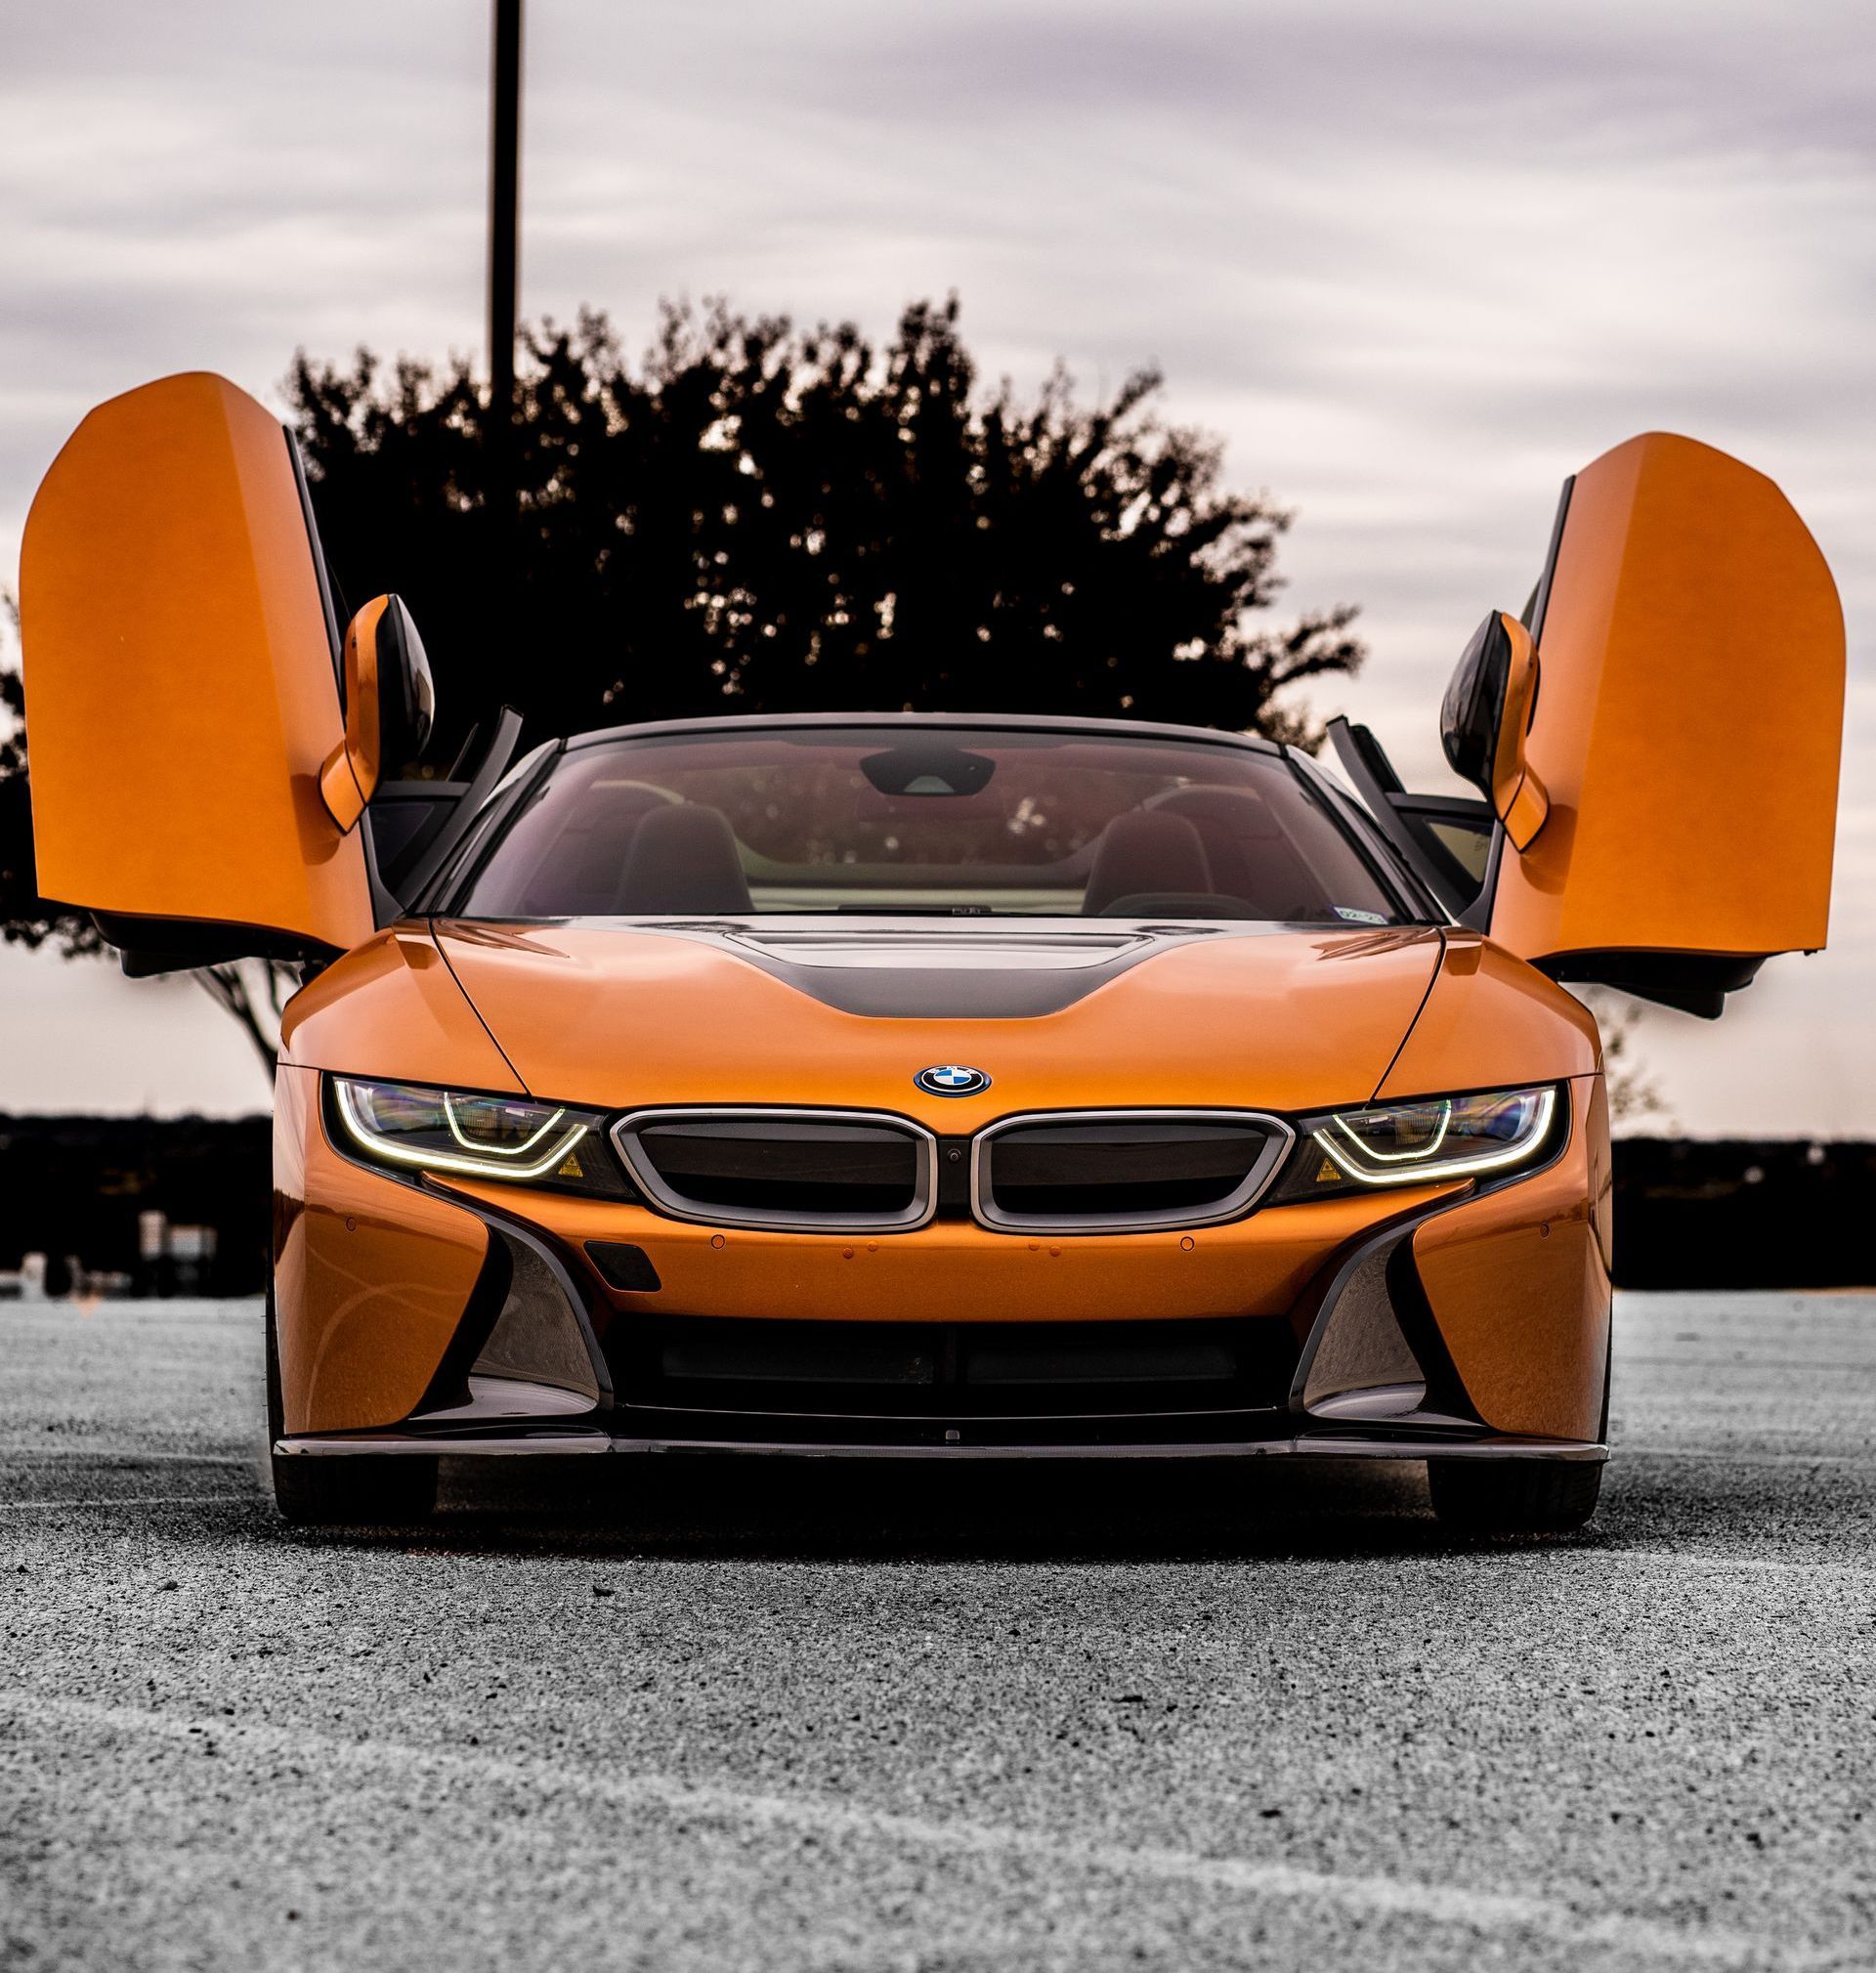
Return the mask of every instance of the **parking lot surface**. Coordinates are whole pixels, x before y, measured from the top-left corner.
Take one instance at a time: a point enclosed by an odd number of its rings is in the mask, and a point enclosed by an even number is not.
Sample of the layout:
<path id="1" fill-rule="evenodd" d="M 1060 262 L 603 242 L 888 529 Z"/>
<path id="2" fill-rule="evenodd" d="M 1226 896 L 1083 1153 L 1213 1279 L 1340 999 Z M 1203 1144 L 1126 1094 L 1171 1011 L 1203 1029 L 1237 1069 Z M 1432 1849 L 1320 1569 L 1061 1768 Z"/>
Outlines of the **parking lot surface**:
<path id="1" fill-rule="evenodd" d="M 1599 1520 L 1579 1537 L 1529 1545 L 1456 1545 L 1429 1519 L 1421 1469 L 1283 1462 L 1103 1468 L 595 1461 L 558 1473 L 446 1469 L 444 1515 L 423 1531 L 294 1532 L 277 1521 L 261 1480 L 262 1338 L 258 1304 L 0 1305 L 0 1957 L 8 1968 L 1213 1968 L 1866 1967 L 1876 1962 L 1876 1299 L 1780 1296 L 1625 1297 L 1618 1306 L 1612 1465 Z"/>

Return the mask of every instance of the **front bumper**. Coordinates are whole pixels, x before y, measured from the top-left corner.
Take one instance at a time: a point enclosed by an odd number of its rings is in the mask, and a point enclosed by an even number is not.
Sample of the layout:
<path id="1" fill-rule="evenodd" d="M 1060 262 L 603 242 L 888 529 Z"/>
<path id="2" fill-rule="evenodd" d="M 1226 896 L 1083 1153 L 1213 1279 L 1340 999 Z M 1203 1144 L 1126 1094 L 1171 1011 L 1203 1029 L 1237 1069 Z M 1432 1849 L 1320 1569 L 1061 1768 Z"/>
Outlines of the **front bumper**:
<path id="1" fill-rule="evenodd" d="M 561 1432 L 542 1430 L 521 1435 L 467 1436 L 413 1432 L 285 1437 L 274 1442 L 274 1452 L 283 1456 L 554 1457 L 604 1454 L 696 1453 L 764 1455 L 816 1459 L 1203 1459 L 1300 1455 L 1365 1458 L 1539 1458 L 1603 1462 L 1609 1454 L 1605 1442 L 1488 1436 L 1441 1440 L 1427 1437 L 1313 1431 L 1286 1438 L 1084 1444 L 1045 1443 L 986 1445 L 789 1441 L 641 1437 L 591 1430 Z"/>
<path id="2" fill-rule="evenodd" d="M 289 1456 L 582 1455 L 683 1450 L 878 1458 L 1354 1456 L 1600 1459 L 1608 1309 L 1606 1121 L 1596 1078 L 1571 1084 L 1571 1137 L 1558 1159 L 1529 1178 L 1478 1193 L 1465 1185 L 1273 1208 L 1234 1223 L 1185 1232 L 1030 1239 L 954 1221 L 878 1238 L 711 1229 L 624 1205 L 490 1184 L 409 1185 L 342 1159 L 323 1138 L 313 1072 L 285 1068 L 277 1114 L 277 1286 L 285 1432 L 276 1449 Z M 659 1337 L 775 1332 L 806 1347 L 812 1328 L 855 1349 L 884 1338 L 913 1363 L 1018 1336 L 1172 1339 L 1256 1334 L 1216 1387 L 1056 1388 L 1019 1368 L 996 1391 L 952 1368 L 864 1387 L 847 1372 L 782 1390 L 719 1368 L 715 1385 L 671 1378 Z M 657 1288 L 612 1286 L 590 1257 L 590 1242 L 636 1249 Z"/>

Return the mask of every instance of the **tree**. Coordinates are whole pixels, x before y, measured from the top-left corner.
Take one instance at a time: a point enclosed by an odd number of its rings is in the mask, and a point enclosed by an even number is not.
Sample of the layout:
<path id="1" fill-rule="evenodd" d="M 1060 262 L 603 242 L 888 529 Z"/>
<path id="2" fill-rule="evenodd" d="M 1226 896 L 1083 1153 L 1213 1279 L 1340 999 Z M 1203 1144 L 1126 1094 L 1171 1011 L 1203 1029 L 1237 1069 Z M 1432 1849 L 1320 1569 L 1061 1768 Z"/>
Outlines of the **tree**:
<path id="1" fill-rule="evenodd" d="M 421 627 L 439 685 L 434 760 L 445 765 L 475 722 L 510 702 L 535 737 L 669 715 L 788 709 L 1067 711 L 1187 722 L 1307 739 L 1308 720 L 1285 692 L 1313 676 L 1352 672 L 1362 658 L 1345 606 L 1267 628 L 1261 621 L 1278 594 L 1277 544 L 1292 516 L 1265 496 L 1227 490 L 1216 441 L 1159 417 L 1160 372 L 1139 370 L 1106 403 L 1084 407 L 1060 365 L 1030 403 L 1004 384 L 982 394 L 952 302 L 910 306 L 880 350 L 850 324 L 798 329 L 786 319 L 666 305 L 650 350 L 632 365 L 601 313 L 531 331 L 519 381 L 519 505 L 505 515 L 487 496 L 487 403 L 466 363 L 381 362 L 363 349 L 343 368 L 297 355 L 285 385 L 330 565 L 353 605 L 386 589 L 403 594 Z M 11 733 L 0 734 L 0 931 L 10 940 L 98 951 L 90 920 L 38 897 L 33 880 L 19 677 L 0 672 Z M 217 968 L 202 982 L 271 1062 L 281 975 L 256 965 Z"/>
<path id="2" fill-rule="evenodd" d="M 503 521 L 485 498 L 484 403 L 466 365 L 381 364 L 362 351 L 345 370 L 298 357 L 286 384 L 331 563 L 352 602 L 394 587 L 412 607 L 438 674 L 441 758 L 475 720 L 505 698 L 538 736 L 643 718 L 790 709 L 1069 710 L 1303 735 L 1307 720 L 1279 700 L 1285 688 L 1360 663 L 1346 607 L 1268 629 L 1254 624 L 1277 595 L 1276 542 L 1292 517 L 1265 497 L 1225 490 L 1217 443 L 1155 415 L 1160 373 L 1142 369 L 1109 403 L 1085 409 L 1060 367 L 1028 406 L 1007 385 L 980 397 L 953 303 L 908 307 L 891 343 L 876 352 L 852 324 L 797 331 L 787 320 L 666 306 L 655 343 L 634 367 L 600 314 L 533 333 L 521 382 L 515 611 L 502 609 Z M 490 625 L 515 623 L 512 651 Z"/>
<path id="3" fill-rule="evenodd" d="M 1645 1011 L 1643 1005 L 1613 989 L 1578 987 L 1570 989 L 1596 1015 L 1601 1035 L 1605 1076 L 1605 1090 L 1613 1123 L 1634 1125 L 1648 1117 L 1657 1117 L 1668 1130 L 1678 1129 L 1659 1087 L 1639 1055 L 1640 1027 Z"/>

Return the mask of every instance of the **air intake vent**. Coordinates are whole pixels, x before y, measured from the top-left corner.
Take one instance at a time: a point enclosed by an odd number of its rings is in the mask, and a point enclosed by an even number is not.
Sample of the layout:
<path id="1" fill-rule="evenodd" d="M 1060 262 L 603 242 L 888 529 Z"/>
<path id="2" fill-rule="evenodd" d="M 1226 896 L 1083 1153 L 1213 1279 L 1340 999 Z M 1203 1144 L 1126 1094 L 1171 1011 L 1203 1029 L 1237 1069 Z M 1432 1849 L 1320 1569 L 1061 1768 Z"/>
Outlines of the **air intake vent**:
<path id="1" fill-rule="evenodd" d="M 615 1140 L 634 1178 L 653 1202 L 675 1217 L 710 1223 L 830 1232 L 911 1228 L 930 1219 L 935 1194 L 936 1143 L 931 1135 L 906 1120 L 872 1113 L 741 1108 L 651 1111 L 629 1116 L 615 1129 Z"/>
<path id="2" fill-rule="evenodd" d="M 1285 1318 L 1025 1323 L 929 1323 L 655 1316 L 610 1334 L 617 1384 L 631 1407 L 713 1415 L 716 1423 L 700 1425 L 700 1436 L 718 1437 L 731 1413 L 828 1419 L 1172 1418 L 1182 1414 L 1283 1410 L 1297 1360 L 1297 1342 Z"/>
<path id="3" fill-rule="evenodd" d="M 984 1131 L 975 1141 L 973 1189 L 977 1216 L 985 1224 L 1016 1231 L 1089 1232 L 1155 1229 L 1210 1224 L 1244 1216 L 1274 1174 L 1292 1139 L 1291 1129 L 1279 1119 L 1241 1111 L 1134 1111 L 1062 1113 L 1012 1119 Z"/>

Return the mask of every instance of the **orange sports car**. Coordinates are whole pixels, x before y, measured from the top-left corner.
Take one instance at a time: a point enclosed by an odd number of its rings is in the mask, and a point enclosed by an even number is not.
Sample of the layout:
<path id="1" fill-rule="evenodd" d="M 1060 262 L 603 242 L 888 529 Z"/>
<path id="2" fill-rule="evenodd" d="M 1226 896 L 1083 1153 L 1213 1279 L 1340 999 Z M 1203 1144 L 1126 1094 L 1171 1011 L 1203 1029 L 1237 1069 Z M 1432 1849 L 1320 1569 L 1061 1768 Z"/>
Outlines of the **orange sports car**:
<path id="1" fill-rule="evenodd" d="M 339 631 L 296 449 L 270 413 L 224 380 L 199 373 L 160 380 L 93 410 L 46 476 L 26 531 L 21 597 L 40 888 L 91 912 L 135 973 L 257 954 L 300 964 L 277 1066 L 269 1425 L 278 1504 L 300 1521 L 407 1519 L 434 1502 L 439 1457 L 691 1452 L 938 1457 L 1347 1455 L 1426 1460 L 1437 1512 L 1471 1530 L 1561 1530 L 1590 1517 L 1606 1452 L 1610 1311 L 1608 1119 L 1596 1021 L 1559 982 L 1597 982 L 1710 1015 L 1771 956 L 1825 941 L 1844 676 L 1842 618 L 1824 560 L 1776 487 L 1725 454 L 1673 435 L 1632 439 L 1570 481 L 1531 603 L 1484 620 L 1440 710 L 1446 756 L 1475 795 L 1410 794 L 1365 728 L 1332 729 L 1351 789 L 1299 751 L 1232 733 L 1093 719 L 886 714 L 694 719 L 550 740 L 518 756 L 512 713 L 446 778 L 406 777 L 430 727 L 431 678 L 408 612 L 380 596 Z"/>

